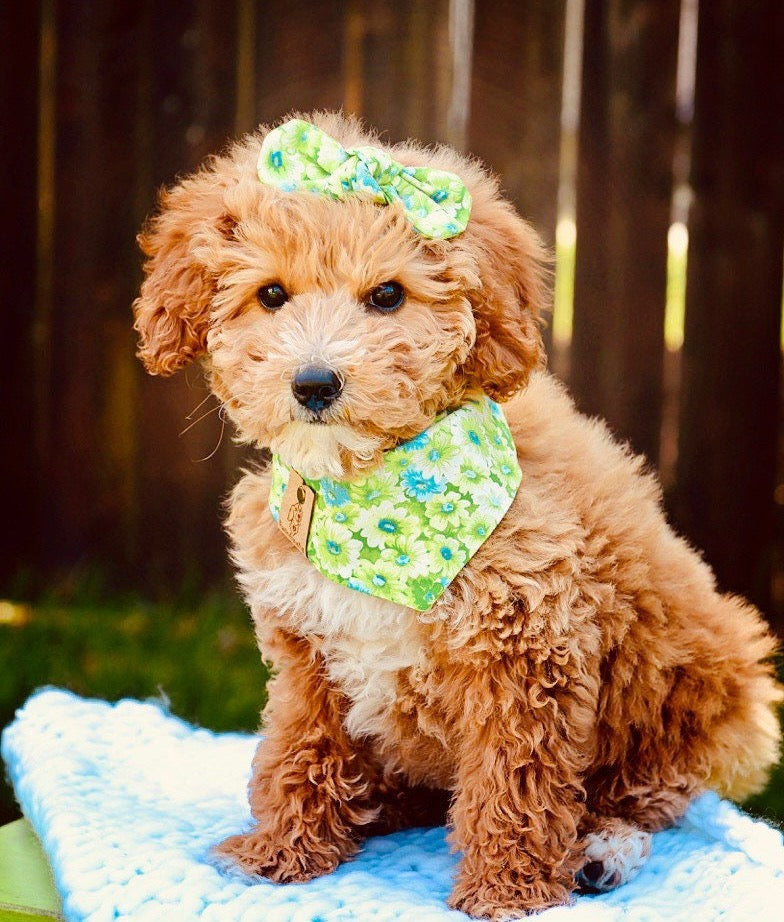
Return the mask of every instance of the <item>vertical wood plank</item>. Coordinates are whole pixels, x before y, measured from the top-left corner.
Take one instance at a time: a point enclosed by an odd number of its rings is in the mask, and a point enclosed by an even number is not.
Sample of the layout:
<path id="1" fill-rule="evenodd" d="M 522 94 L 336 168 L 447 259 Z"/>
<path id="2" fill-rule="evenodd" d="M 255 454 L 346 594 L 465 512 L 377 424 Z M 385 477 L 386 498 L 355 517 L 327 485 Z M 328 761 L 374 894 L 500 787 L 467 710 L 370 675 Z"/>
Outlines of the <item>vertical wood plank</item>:
<path id="1" fill-rule="evenodd" d="M 448 37 L 450 52 L 451 75 L 449 99 L 447 108 L 446 133 L 448 143 L 458 149 L 463 149 L 467 142 L 472 86 L 473 55 L 475 38 L 475 0 L 449 0 Z"/>
<path id="2" fill-rule="evenodd" d="M 34 307 L 36 296 L 37 230 L 37 163 L 41 21 L 39 4 L 33 4 L 22 11 L 18 4 L 0 4 L 0 34 L 13 37 L 6 45 L 0 60 L 0 134 L 4 140 L 0 147 L 0 174 L 9 180 L 4 188 L 5 218 L 0 224 L 0 301 L 2 305 L 4 333 L 11 343 L 0 365 L 0 391 L 3 395 L 3 419 L 0 428 L 0 450 L 3 460 L 3 475 L 0 479 L 0 506 L 3 510 L 10 540 L 0 562 L 0 586 L 21 569 L 31 567 L 35 559 L 37 525 L 37 506 L 34 472 L 36 468 L 35 435 L 35 391 L 32 385 L 34 364 Z"/>
<path id="3" fill-rule="evenodd" d="M 268 0 L 264 5 L 264 13 L 257 26 L 257 85 L 256 108 L 257 122 L 268 123 L 277 122 L 293 110 L 306 111 L 318 108 L 339 109 L 344 101 L 343 70 L 343 54 L 344 4 L 339 0 L 320 0 L 315 6 L 312 0 Z"/>
<path id="4" fill-rule="evenodd" d="M 365 91 L 364 78 L 364 48 L 368 17 L 368 12 L 362 0 L 347 0 L 345 5 L 343 33 L 343 108 L 345 113 L 361 116 L 363 112 Z"/>
<path id="5" fill-rule="evenodd" d="M 363 43 L 362 51 L 364 92 L 362 114 L 371 126 L 384 134 L 386 138 L 396 141 L 406 136 L 404 121 L 407 88 L 402 85 L 404 50 L 407 22 L 406 16 L 407 0 L 377 0 L 373 6 L 373 14 L 369 16 L 364 2 L 359 4 L 364 16 Z M 390 74 L 402 82 L 395 85 L 390 79 Z"/>
<path id="6" fill-rule="evenodd" d="M 570 382 L 581 410 L 604 416 L 617 433 L 655 463 L 658 457 L 662 404 L 663 330 L 666 286 L 667 229 L 669 223 L 675 130 L 675 84 L 680 0 L 586 0 L 577 189 L 577 244 L 575 278 L 575 300 Z"/>
<path id="7" fill-rule="evenodd" d="M 210 397 L 191 417 L 191 413 L 209 395 L 199 366 L 193 366 L 169 379 L 151 378 L 137 367 L 139 394 L 139 539 L 135 557 L 136 569 L 152 592 L 177 591 L 185 584 L 197 588 L 229 573 L 222 529 L 222 500 L 237 473 L 237 450 L 231 445 L 231 428 L 218 418 L 216 402 Z M 138 189 L 139 214 L 135 218 L 134 235 L 143 216 L 153 209 L 156 189 L 193 170 L 208 154 L 220 150 L 234 133 L 235 119 L 248 120 L 248 91 L 238 109 L 236 50 L 238 22 L 243 21 L 234 4 L 218 6 L 203 0 L 195 4 L 181 0 L 160 4 L 147 0 L 142 25 L 141 71 L 144 76 L 137 95 L 139 168 Z M 185 432 L 192 422 L 205 413 L 209 414 Z M 141 255 L 135 255 L 137 281 Z M 130 326 L 130 314 L 126 305 L 125 322 Z"/>
<path id="8" fill-rule="evenodd" d="M 236 92 L 234 131 L 237 136 L 251 131 L 256 127 L 255 110 L 256 75 L 256 51 L 257 5 L 254 0 L 238 0 L 237 11 Z"/>
<path id="9" fill-rule="evenodd" d="M 532 223 L 550 248 L 554 247 L 558 205 L 561 104 L 566 0 L 532 0 L 523 4 L 513 0 L 477 0 L 475 12 L 474 55 L 471 116 L 468 141 L 469 149 L 500 175 L 502 188 L 524 217 Z M 544 343 L 549 354 L 551 345 L 551 328 L 548 319 Z"/>
<path id="10" fill-rule="evenodd" d="M 550 246 L 554 244 L 557 210 L 565 0 L 534 0 L 524 3 L 513 0 L 477 0 L 475 12 L 473 85 L 469 145 L 470 151 L 487 162 L 500 174 L 503 189 L 524 216 L 534 224 Z"/>
<path id="11" fill-rule="evenodd" d="M 780 55 L 784 44 L 784 6 L 776 0 L 739 4 L 724 0 L 699 4 L 695 111 L 691 181 L 694 192 L 690 229 L 676 508 L 677 522 L 706 553 L 725 589 L 747 593 L 764 607 L 769 598 L 770 545 L 780 380 L 780 332 L 784 235 L 784 87 Z"/>
<path id="12" fill-rule="evenodd" d="M 364 78 L 363 115 L 386 139 L 393 142 L 413 138 L 428 142 L 446 142 L 450 51 L 448 41 L 449 0 L 434 0 L 428 4 L 413 0 L 376 0 L 370 12 L 365 4 L 363 72 Z"/>
<path id="13" fill-rule="evenodd" d="M 45 517 L 42 528 L 45 560 L 52 568 L 127 565 L 135 517 L 135 394 L 132 369 L 132 341 L 128 334 L 126 307 L 132 294 L 135 257 L 131 221 L 127 211 L 128 190 L 133 188 L 132 123 L 135 78 L 135 3 L 119 2 L 56 5 L 58 52 L 56 74 L 56 151 L 54 235 L 52 285 L 50 386 L 52 394 L 41 492 L 44 498 Z"/>

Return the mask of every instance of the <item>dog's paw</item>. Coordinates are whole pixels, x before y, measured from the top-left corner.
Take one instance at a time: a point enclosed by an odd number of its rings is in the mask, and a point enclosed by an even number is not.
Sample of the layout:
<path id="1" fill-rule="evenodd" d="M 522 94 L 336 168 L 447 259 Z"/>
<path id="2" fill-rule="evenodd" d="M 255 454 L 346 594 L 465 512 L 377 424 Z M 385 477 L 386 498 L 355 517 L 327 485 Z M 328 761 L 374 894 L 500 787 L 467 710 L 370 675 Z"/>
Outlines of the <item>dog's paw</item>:
<path id="1" fill-rule="evenodd" d="M 283 844 L 268 833 L 255 829 L 247 833 L 229 837 L 213 849 L 213 856 L 221 865 L 230 869 L 237 869 L 248 876 L 267 879 L 280 883 L 304 882 L 331 872 L 337 867 L 343 857 L 336 846 L 325 843 L 319 847 L 312 847 L 307 850 L 300 850 Z"/>
<path id="2" fill-rule="evenodd" d="M 450 907 L 479 919 L 504 920 L 522 919 L 532 913 L 556 906 L 569 904 L 570 894 L 567 888 L 555 883 L 549 883 L 543 880 L 530 885 L 520 885 L 507 888 L 494 883 L 489 884 L 458 881 L 448 901 Z"/>
<path id="3" fill-rule="evenodd" d="M 577 882 L 583 890 L 604 892 L 613 889 L 633 879 L 644 865 L 650 854 L 652 842 L 651 834 L 619 819 L 609 819 L 586 835 L 584 853 L 585 863 L 576 876 Z"/>

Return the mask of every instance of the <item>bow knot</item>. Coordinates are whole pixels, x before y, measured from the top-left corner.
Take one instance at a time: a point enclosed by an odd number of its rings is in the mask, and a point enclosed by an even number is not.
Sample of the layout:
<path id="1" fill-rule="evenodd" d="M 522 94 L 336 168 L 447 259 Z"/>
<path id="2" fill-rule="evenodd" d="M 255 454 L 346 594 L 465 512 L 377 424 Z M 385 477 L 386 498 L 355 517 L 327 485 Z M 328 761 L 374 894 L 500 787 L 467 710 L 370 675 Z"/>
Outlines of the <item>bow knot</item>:
<path id="1" fill-rule="evenodd" d="M 295 118 L 268 133 L 262 145 L 257 167 L 260 180 L 285 191 L 308 190 L 336 199 L 353 196 L 382 205 L 400 203 L 414 230 L 427 238 L 446 239 L 464 232 L 470 215 L 471 197 L 461 179 L 454 173 L 423 167 L 410 167 L 397 163 L 383 150 L 369 146 L 345 149 L 334 139 L 310 123 Z"/>

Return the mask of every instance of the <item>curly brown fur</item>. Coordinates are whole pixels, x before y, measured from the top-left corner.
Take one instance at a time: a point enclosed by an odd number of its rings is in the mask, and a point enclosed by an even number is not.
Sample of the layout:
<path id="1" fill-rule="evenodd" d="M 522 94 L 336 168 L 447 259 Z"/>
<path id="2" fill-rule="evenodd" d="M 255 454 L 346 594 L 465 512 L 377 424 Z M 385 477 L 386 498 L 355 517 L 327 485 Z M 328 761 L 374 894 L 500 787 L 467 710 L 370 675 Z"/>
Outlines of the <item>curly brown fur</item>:
<path id="1" fill-rule="evenodd" d="M 439 817 L 448 799 L 452 843 L 463 854 L 451 904 L 477 916 L 506 917 L 568 901 L 578 870 L 616 838 L 622 844 L 674 822 L 694 795 L 708 786 L 737 798 L 760 788 L 779 751 L 774 705 L 782 698 L 769 665 L 775 647 L 759 613 L 745 601 L 718 593 L 710 569 L 664 520 L 659 487 L 640 459 L 613 441 L 603 423 L 580 416 L 562 387 L 542 371 L 537 315 L 543 306 L 543 251 L 536 235 L 498 195 L 497 185 L 480 166 L 447 149 L 400 145 L 390 152 L 405 164 L 425 163 L 461 174 L 474 198 L 472 218 L 464 235 L 442 242 L 417 237 L 398 209 L 282 192 L 260 184 L 254 172 L 263 128 L 169 192 L 143 236 L 146 278 L 135 307 L 143 360 L 153 372 L 167 375 L 197 355 L 244 441 L 270 447 L 306 476 L 351 476 L 378 463 L 385 449 L 417 433 L 478 388 L 504 400 L 524 476 L 517 497 L 501 524 L 430 611 L 421 614 L 327 581 L 279 532 L 268 510 L 269 473 L 247 471 L 233 492 L 228 527 L 240 583 L 252 611 L 261 650 L 277 667 L 249 791 L 256 827 L 220 846 L 250 873 L 283 881 L 323 874 L 355 853 L 365 835 Z M 316 426 L 293 399 L 289 385 L 296 370 L 315 358 L 340 374 L 345 390 Z M 363 303 L 368 289 L 392 279 L 407 290 L 405 306 L 392 315 L 372 314 Z M 319 112 L 310 118 L 346 145 L 378 142 L 355 121 Z M 274 315 L 257 305 L 256 290 L 273 281 L 282 283 L 292 298 Z M 603 881 L 612 879 L 609 866 L 589 872 Z"/>

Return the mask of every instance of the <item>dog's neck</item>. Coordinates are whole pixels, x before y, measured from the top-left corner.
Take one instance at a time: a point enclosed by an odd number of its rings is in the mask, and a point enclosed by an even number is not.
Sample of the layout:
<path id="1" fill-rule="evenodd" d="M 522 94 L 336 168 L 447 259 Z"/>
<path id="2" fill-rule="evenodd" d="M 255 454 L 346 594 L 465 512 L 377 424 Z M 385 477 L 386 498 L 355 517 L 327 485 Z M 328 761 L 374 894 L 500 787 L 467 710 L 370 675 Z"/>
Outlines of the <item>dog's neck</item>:
<path id="1" fill-rule="evenodd" d="M 483 395 L 442 416 L 419 435 L 385 452 L 382 465 L 352 481 L 304 478 L 274 454 L 269 506 L 281 529 L 327 578 L 356 590 L 423 611 L 428 610 L 501 521 L 516 494 L 522 476 L 514 442 L 500 407 Z"/>

